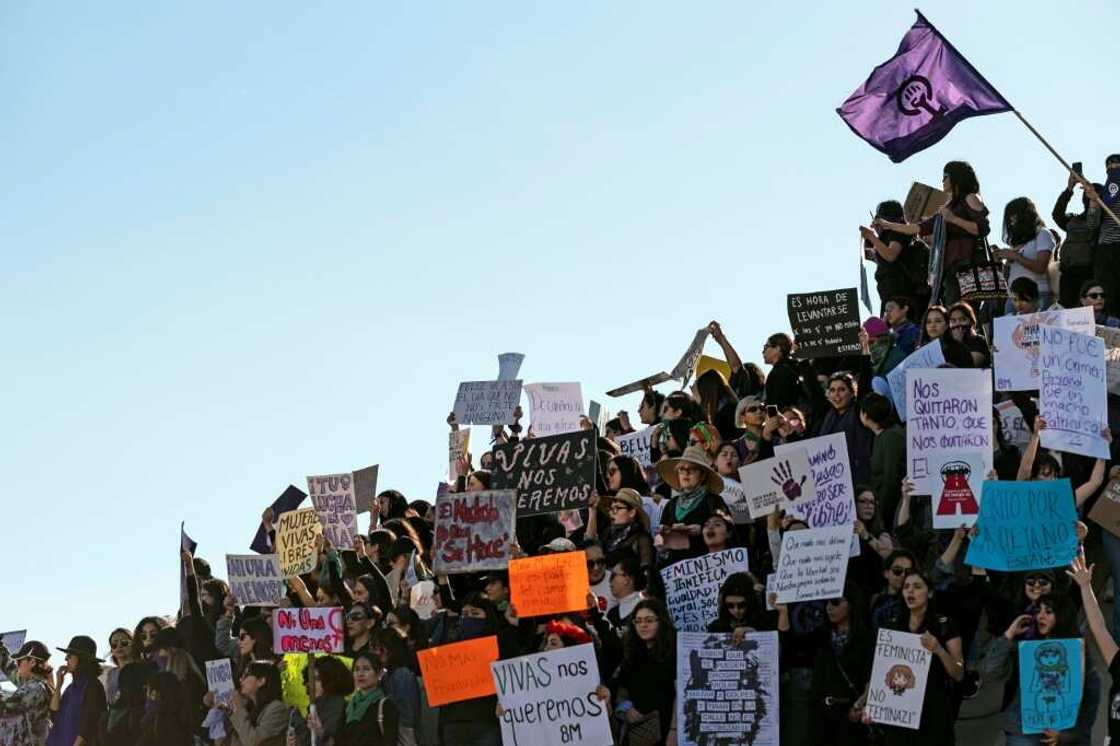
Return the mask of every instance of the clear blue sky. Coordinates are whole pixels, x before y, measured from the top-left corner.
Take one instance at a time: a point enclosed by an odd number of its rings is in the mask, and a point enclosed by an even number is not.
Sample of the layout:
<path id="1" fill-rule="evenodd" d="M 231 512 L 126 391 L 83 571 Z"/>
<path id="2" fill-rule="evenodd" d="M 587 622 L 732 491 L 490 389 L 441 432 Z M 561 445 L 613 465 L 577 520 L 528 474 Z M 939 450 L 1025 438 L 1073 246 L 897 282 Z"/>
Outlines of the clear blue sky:
<path id="1" fill-rule="evenodd" d="M 261 509 L 289 483 L 305 486 L 304 477 L 381 463 L 381 486 L 430 500 L 446 465 L 446 417 L 459 381 L 494 377 L 499 351 L 525 352 L 525 381 L 581 381 L 586 398 L 673 364 L 699 326 L 718 318 L 745 359 L 756 359 L 765 335 L 786 328 L 784 293 L 856 285 L 856 227 L 881 198 L 901 198 L 914 178 L 936 184 L 946 159 L 969 159 L 996 214 L 1015 196 L 1031 195 L 1047 214 L 1066 177 L 1011 114 L 966 121 L 934 148 L 897 166 L 853 136 L 833 111 L 896 46 L 915 16 L 904 4 L 660 3 L 407 4 L 133 3 L 7 2 L 0 10 L 0 253 L 0 309 L 4 318 L 3 404 L 6 537 L 0 548 L 6 578 L 0 630 L 24 627 L 54 647 L 76 633 L 92 633 L 103 651 L 110 628 L 177 606 L 177 531 L 181 519 L 221 576 L 226 552 L 245 552 Z M 991 81 L 1091 177 L 1100 178 L 1105 154 L 1120 150 L 1118 101 L 1098 79 L 1114 43 L 1115 4 L 1104 0 L 1071 4 L 929 2 L 922 8 Z"/>

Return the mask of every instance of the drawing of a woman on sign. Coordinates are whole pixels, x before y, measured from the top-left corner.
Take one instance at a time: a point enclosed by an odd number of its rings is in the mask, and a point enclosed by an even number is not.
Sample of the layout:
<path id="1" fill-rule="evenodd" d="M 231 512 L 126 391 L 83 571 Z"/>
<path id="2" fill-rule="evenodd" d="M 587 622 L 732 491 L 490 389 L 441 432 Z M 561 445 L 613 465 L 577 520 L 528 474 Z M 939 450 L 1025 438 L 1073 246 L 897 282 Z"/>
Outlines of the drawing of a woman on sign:
<path id="1" fill-rule="evenodd" d="M 1066 709 L 1066 696 L 1072 692 L 1072 683 L 1065 649 L 1062 645 L 1054 643 L 1044 643 L 1035 650 L 1036 671 L 1029 690 L 1034 693 L 1035 711 L 1043 715 L 1060 715 Z"/>

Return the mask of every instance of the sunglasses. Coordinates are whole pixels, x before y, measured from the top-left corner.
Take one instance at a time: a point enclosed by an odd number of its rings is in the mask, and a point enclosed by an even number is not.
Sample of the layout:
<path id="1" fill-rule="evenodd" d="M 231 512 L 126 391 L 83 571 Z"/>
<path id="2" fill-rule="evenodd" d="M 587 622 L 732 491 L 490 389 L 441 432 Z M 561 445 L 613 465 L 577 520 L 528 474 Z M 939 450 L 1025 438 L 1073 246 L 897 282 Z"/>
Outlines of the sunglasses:
<path id="1" fill-rule="evenodd" d="M 897 577 L 901 577 L 911 570 L 911 568 L 907 567 L 891 566 L 890 571 L 893 575 Z"/>
<path id="2" fill-rule="evenodd" d="M 364 613 L 350 613 L 346 615 L 346 621 L 352 622 L 356 622 L 365 621 L 367 618 Z"/>
<path id="3" fill-rule="evenodd" d="M 1049 579 L 1038 577 L 1033 577 L 1025 579 L 1025 585 L 1029 587 L 1039 587 L 1044 585 L 1048 586 L 1052 584 Z"/>
<path id="4" fill-rule="evenodd" d="M 761 406 L 752 405 L 745 408 L 743 412 L 750 413 L 755 413 L 763 411 L 763 407 Z"/>
<path id="5" fill-rule="evenodd" d="M 1091 299 L 1102 299 L 1106 298 L 1106 294 L 1102 292 L 1091 292 L 1082 297 L 1084 297 Z"/>
<path id="6" fill-rule="evenodd" d="M 606 565 L 605 559 L 588 559 L 586 563 L 588 568 L 597 567 L 601 567 Z"/>
<path id="7" fill-rule="evenodd" d="M 609 512 L 613 513 L 632 510 L 629 505 L 621 504 L 614 504 L 609 507 Z"/>
<path id="8" fill-rule="evenodd" d="M 131 640 L 125 638 L 121 638 L 111 642 L 110 644 L 112 649 L 129 647 L 131 644 Z"/>

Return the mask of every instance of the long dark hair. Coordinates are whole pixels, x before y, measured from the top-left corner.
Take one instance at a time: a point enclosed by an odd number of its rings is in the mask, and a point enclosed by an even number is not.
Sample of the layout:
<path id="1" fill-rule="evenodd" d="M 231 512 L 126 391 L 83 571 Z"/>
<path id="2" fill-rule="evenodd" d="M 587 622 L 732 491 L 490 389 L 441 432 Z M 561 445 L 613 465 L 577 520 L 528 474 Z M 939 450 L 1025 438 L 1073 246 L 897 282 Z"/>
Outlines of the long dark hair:
<path id="1" fill-rule="evenodd" d="M 280 700 L 282 695 L 282 683 L 280 674 L 276 665 L 270 662 L 257 661 L 249 664 L 242 676 L 251 676 L 262 679 L 264 683 L 258 689 L 254 697 L 253 719 L 255 724 L 256 718 L 270 702 Z"/>
<path id="2" fill-rule="evenodd" d="M 146 644 L 149 646 L 145 648 L 141 640 L 144 639 L 141 634 L 143 627 L 150 623 L 156 625 L 157 631 L 163 629 L 168 626 L 166 622 L 163 618 L 156 616 L 149 616 L 142 618 L 136 625 L 132 637 L 132 654 L 133 660 L 140 660 L 150 656 L 153 649 L 150 645 L 154 645 L 154 638 Z"/>
<path id="3" fill-rule="evenodd" d="M 273 650 L 274 641 L 272 628 L 270 624 L 260 617 L 255 617 L 242 621 L 241 632 L 250 635 L 254 642 L 251 655 L 257 660 L 271 660 L 275 657 Z"/>
<path id="4" fill-rule="evenodd" d="M 1011 246 L 1018 246 L 1033 240 L 1045 226 L 1032 200 L 1027 197 L 1018 197 L 1008 202 L 1004 209 L 1003 220 L 1003 239 Z"/>
<path id="5" fill-rule="evenodd" d="M 708 422 L 714 423 L 720 408 L 729 402 L 736 402 L 736 397 L 722 373 L 714 369 L 709 369 L 699 376 L 695 381 L 696 391 L 700 400 L 700 407 Z"/>
<path id="6" fill-rule="evenodd" d="M 676 632 L 666 607 L 662 601 L 656 598 L 649 598 L 641 601 L 636 605 L 631 615 L 623 637 L 623 655 L 624 665 L 631 664 L 648 657 L 658 662 L 670 661 L 675 654 L 676 644 Z M 638 635 L 635 628 L 635 618 L 641 610 L 650 610 L 658 617 L 658 632 L 652 648 L 648 648 Z"/>
<path id="7" fill-rule="evenodd" d="M 193 711 L 193 703 L 189 703 L 186 692 L 180 680 L 171 671 L 160 671 L 152 675 L 147 684 L 149 690 L 157 694 L 154 711 L 145 718 L 145 730 L 157 740 L 164 743 L 182 743 L 185 735 L 188 739 L 193 727 L 189 713 Z"/>
<path id="8" fill-rule="evenodd" d="M 928 343 L 931 339 L 926 331 L 928 319 L 931 313 L 939 313 L 943 316 L 946 328 L 942 335 L 942 338 L 949 333 L 949 312 L 944 306 L 935 304 L 928 306 L 922 317 L 920 333 L 920 344 Z"/>
<path id="9" fill-rule="evenodd" d="M 964 161 L 950 161 L 945 164 L 943 171 L 949 178 L 952 193 L 951 204 L 962 203 L 969 194 L 979 194 L 980 186 L 975 171 L 969 163 Z"/>
<path id="10" fill-rule="evenodd" d="M 1065 594 L 1056 593 L 1052 590 L 1041 595 L 1037 602 L 1038 606 L 1046 605 L 1052 610 L 1056 618 L 1055 626 L 1048 636 L 1050 638 L 1078 638 L 1082 636 L 1077 623 L 1077 610 L 1069 596 Z"/>
<path id="11" fill-rule="evenodd" d="M 855 499 L 856 503 L 856 513 L 857 519 L 859 514 L 858 509 L 858 499 L 861 494 L 865 492 L 870 493 L 875 500 L 875 512 L 869 524 L 865 526 L 868 531 L 872 536 L 877 537 L 881 535 L 885 530 L 882 516 L 880 510 L 879 500 L 870 484 L 857 484 L 854 488 Z"/>
<path id="12" fill-rule="evenodd" d="M 378 503 L 380 507 L 380 499 L 384 497 L 389 499 L 389 508 L 388 515 L 384 516 L 385 520 L 392 518 L 403 518 L 408 508 L 408 503 L 404 495 L 396 490 L 390 489 L 380 492 L 377 496 Z"/>
<path id="13" fill-rule="evenodd" d="M 610 462 L 618 469 L 620 477 L 620 488 L 632 488 L 641 495 L 649 495 L 652 491 L 641 466 L 633 457 L 624 455 L 613 456 Z"/>
<path id="14" fill-rule="evenodd" d="M 747 626 L 758 627 L 757 621 L 765 615 L 765 610 L 755 589 L 755 580 L 751 574 L 746 572 L 737 572 L 728 576 L 720 588 L 718 596 L 718 614 L 714 624 L 730 628 L 734 621 L 726 607 L 726 597 L 731 596 L 740 596 L 744 598 L 747 606 L 742 622 Z"/>

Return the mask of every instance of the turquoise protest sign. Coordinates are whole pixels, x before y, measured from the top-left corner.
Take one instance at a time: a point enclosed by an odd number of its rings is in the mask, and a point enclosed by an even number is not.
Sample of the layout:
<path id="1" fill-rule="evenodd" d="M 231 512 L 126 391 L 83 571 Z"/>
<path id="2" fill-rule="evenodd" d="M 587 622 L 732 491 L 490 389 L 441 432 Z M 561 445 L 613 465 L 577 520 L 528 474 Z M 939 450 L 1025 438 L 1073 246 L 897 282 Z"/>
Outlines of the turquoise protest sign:
<path id="1" fill-rule="evenodd" d="M 1083 688 L 1083 641 L 1079 639 L 1050 639 L 1021 642 L 1019 648 L 1020 693 L 1023 734 L 1036 734 L 1048 730 L 1063 730 L 1071 728 L 1076 724 Z"/>
<path id="2" fill-rule="evenodd" d="M 1069 479 L 1047 481 L 1017 482 L 1003 481 L 984 481 L 977 533 L 970 543 L 966 559 L 967 564 L 992 570 L 1009 571 L 1050 568 L 1068 565 L 1076 555 L 1077 547 L 1076 529 L 1077 514 Z"/>

